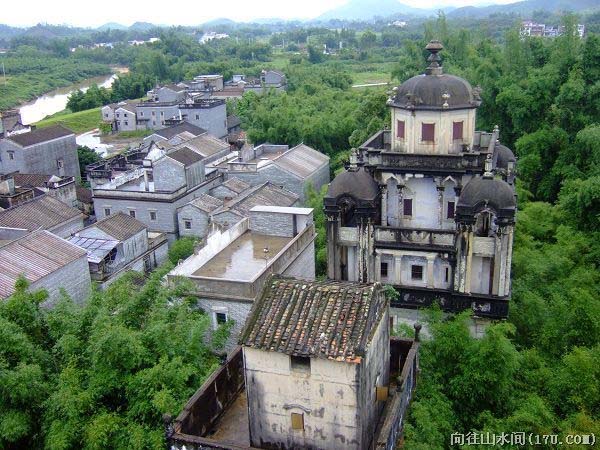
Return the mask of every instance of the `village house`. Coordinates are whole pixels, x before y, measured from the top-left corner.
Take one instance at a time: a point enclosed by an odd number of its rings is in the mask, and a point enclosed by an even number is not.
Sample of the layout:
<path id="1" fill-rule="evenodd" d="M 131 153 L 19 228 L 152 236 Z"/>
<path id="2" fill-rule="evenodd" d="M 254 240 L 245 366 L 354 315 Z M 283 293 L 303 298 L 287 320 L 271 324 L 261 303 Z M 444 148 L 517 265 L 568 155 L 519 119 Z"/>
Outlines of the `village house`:
<path id="1" fill-rule="evenodd" d="M 60 125 L 36 129 L 30 131 L 11 134 L 0 139 L 0 175 L 15 172 L 30 174 L 55 174 L 61 177 L 65 176 L 80 177 L 80 172 L 75 135 L 72 131 Z"/>
<path id="2" fill-rule="evenodd" d="M 102 116 L 102 120 L 106 123 L 110 123 L 112 127 L 112 132 L 131 131 L 139 130 L 142 124 L 138 125 L 137 117 L 136 102 L 128 101 L 121 102 L 104 106 L 101 110 Z"/>
<path id="3" fill-rule="evenodd" d="M 156 159 L 148 157 L 148 153 L 142 153 L 132 158 L 143 158 L 140 160 L 123 162 L 129 169 L 109 179 L 104 184 L 92 183 L 92 190 L 95 214 L 99 220 L 119 212 L 123 212 L 137 219 L 146 225 L 149 231 L 165 233 L 171 243 L 179 236 L 177 217 L 177 209 L 193 200 L 217 185 L 222 181 L 222 175 L 215 170 L 207 174 L 203 155 L 185 147 L 168 150 L 163 155 L 158 151 Z M 114 167 L 98 170 L 98 177 L 102 176 L 102 172 L 113 172 Z"/>
<path id="4" fill-rule="evenodd" d="M 169 283 L 176 283 L 181 278 L 191 281 L 194 289 L 188 294 L 198 297 L 198 306 L 210 315 L 214 329 L 232 319 L 234 323 L 227 346 L 230 350 L 236 341 L 253 304 L 270 274 L 281 274 L 314 280 L 315 274 L 315 257 L 314 244 L 315 234 L 313 222 L 312 209 L 265 206 L 256 206 L 250 210 L 249 218 L 244 219 L 227 230 L 217 230 L 207 238 L 205 246 L 175 267 L 167 276 Z"/>
<path id="5" fill-rule="evenodd" d="M 147 144 L 153 141 L 157 143 L 167 142 L 173 146 L 190 139 L 207 133 L 206 130 L 186 122 L 180 122 L 182 123 L 158 130 L 153 131 L 153 133 L 144 138 L 143 142 Z"/>
<path id="6" fill-rule="evenodd" d="M 51 307 L 62 297 L 62 289 L 75 303 L 82 303 L 87 300 L 90 293 L 91 283 L 87 260 L 86 251 L 45 230 L 36 230 L 0 247 L 0 300 L 11 296 L 15 291 L 15 284 L 22 275 L 29 283 L 29 290 L 34 291 L 45 289 L 48 293 L 48 297 L 42 306 Z"/>
<path id="7" fill-rule="evenodd" d="M 60 237 L 65 238 L 69 236 L 73 233 L 83 228 L 83 214 L 77 209 L 68 205 L 53 197 L 46 194 L 32 199 L 17 206 L 0 211 L 0 232 L 11 230 L 20 234 L 32 232 L 36 230 L 47 230 Z"/>
<path id="8" fill-rule="evenodd" d="M 146 225 L 129 215 L 120 212 L 109 216 L 77 232 L 67 239 L 71 243 L 86 250 L 90 273 L 93 280 L 102 290 L 130 270 L 144 273 L 148 273 L 166 260 L 168 251 L 168 241 L 163 233 L 148 232 Z"/>
<path id="9" fill-rule="evenodd" d="M 35 194 L 34 189 L 30 187 L 24 187 L 16 186 L 12 176 L 0 176 L 0 210 L 7 209 L 16 206 L 34 198 Z"/>
<path id="10" fill-rule="evenodd" d="M 478 90 L 472 88 L 466 80 L 443 73 L 438 53 L 443 47 L 437 40 L 426 46 L 431 55 L 426 73 L 409 79 L 393 91 L 388 103 L 391 109 L 391 129 L 378 132 L 352 154 L 348 168 L 333 180 L 324 199 L 325 213 L 327 217 L 328 275 L 331 280 L 366 282 L 378 281 L 394 286 L 399 295 L 392 302 L 392 316 L 395 324 L 401 321 L 414 322 L 419 316 L 417 309 L 437 302 L 443 310 L 455 312 L 470 309 L 474 313 L 473 332 L 480 336 L 488 319 L 506 318 L 511 290 L 510 273 L 516 206 L 514 183 L 516 160 L 510 149 L 500 144 L 498 128 L 491 133 L 475 131 L 476 112 L 481 102 Z"/>
<path id="11" fill-rule="evenodd" d="M 250 187 L 251 185 L 235 177 L 226 179 L 222 184 L 210 190 L 210 195 L 216 198 L 220 199 L 224 201 L 231 200 Z"/>
<path id="12" fill-rule="evenodd" d="M 262 185 L 248 188 L 226 202 L 207 194 L 201 196 L 179 209 L 178 216 L 180 236 L 192 236 L 205 238 L 209 232 L 211 227 L 218 227 L 223 230 L 229 228 L 243 219 L 250 216 L 250 212 L 254 206 L 274 206 L 289 207 L 298 205 L 299 196 L 270 182 L 266 182 Z M 217 185 L 211 192 L 221 187 Z"/>
<path id="13" fill-rule="evenodd" d="M 30 188 L 34 190 L 36 196 L 42 195 L 46 194 L 55 198 L 70 206 L 78 207 L 76 188 L 77 183 L 75 177 L 69 176 L 60 177 L 56 175 L 30 174 L 23 173 L 13 173 L 6 176 L 13 178 L 15 186 L 22 188 Z"/>
<path id="14" fill-rule="evenodd" d="M 292 148 L 286 145 L 263 144 L 256 147 L 244 146 L 240 151 L 238 157 L 230 160 L 224 165 L 222 170 L 226 172 L 228 177 L 235 177 L 254 186 L 270 181 L 287 189 L 300 197 L 300 201 L 304 202 L 307 188 L 311 186 L 318 191 L 321 187 L 329 182 L 329 157 L 304 144 L 300 144 Z"/>
<path id="15" fill-rule="evenodd" d="M 230 353 L 224 365 L 217 370 L 191 398 L 175 421 L 168 416 L 164 417 L 169 448 L 178 450 L 233 449 L 327 449 L 394 450 L 402 431 L 402 425 L 415 385 L 418 366 L 418 336 L 419 326 L 415 327 L 415 340 L 390 337 L 388 301 L 380 284 L 360 284 L 330 281 L 310 281 L 275 276 L 268 280 L 252 308 L 239 341 L 241 345 Z"/>

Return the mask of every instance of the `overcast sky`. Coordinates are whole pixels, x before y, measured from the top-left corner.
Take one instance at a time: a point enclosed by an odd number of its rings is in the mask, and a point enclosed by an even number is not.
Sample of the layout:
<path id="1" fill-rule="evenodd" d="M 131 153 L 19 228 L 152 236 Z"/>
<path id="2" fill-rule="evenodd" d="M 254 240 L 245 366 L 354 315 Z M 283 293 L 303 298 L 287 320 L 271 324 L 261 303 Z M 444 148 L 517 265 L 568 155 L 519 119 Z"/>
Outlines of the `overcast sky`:
<path id="1" fill-rule="evenodd" d="M 22 4 L 9 1 L 10 6 L 4 5 L 0 6 L 0 23 L 16 26 L 27 26 L 42 22 L 53 24 L 64 24 L 95 27 L 108 22 L 115 22 L 127 25 L 140 21 L 169 25 L 197 25 L 211 19 L 223 17 L 238 21 L 248 21 L 259 18 L 279 18 L 288 19 L 299 18 L 304 19 L 313 18 L 337 6 L 347 3 L 348 0 L 229 0 L 221 1 L 199 0 L 182 0 L 171 2 L 160 0 L 133 1 L 119 0 L 76 1 L 72 0 L 30 0 Z M 400 2 L 414 7 L 427 8 L 442 6 L 459 6 L 497 3 L 511 3 L 516 0 L 404 0 Z"/>

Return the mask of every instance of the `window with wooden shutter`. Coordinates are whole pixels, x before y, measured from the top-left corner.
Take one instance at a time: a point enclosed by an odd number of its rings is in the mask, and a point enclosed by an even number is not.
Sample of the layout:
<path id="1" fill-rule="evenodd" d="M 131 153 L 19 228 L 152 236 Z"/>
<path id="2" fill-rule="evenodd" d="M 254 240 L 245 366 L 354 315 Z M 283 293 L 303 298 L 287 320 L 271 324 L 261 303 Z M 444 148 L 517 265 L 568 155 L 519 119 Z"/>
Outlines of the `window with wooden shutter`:
<path id="1" fill-rule="evenodd" d="M 291 413 L 291 417 L 292 427 L 293 430 L 304 430 L 304 423 L 303 414 L 301 413 Z"/>
<path id="2" fill-rule="evenodd" d="M 403 215 L 406 216 L 412 216 L 413 214 L 413 212 L 412 199 L 404 199 L 403 202 Z"/>
<path id="3" fill-rule="evenodd" d="M 400 120 L 397 120 L 397 138 L 402 139 L 406 138 L 405 137 L 405 122 Z"/>
<path id="4" fill-rule="evenodd" d="M 448 201 L 447 204 L 447 218 L 449 219 L 453 219 L 455 216 L 455 202 L 453 201 Z"/>
<path id="5" fill-rule="evenodd" d="M 422 141 L 425 142 L 434 142 L 435 134 L 435 124 L 431 123 L 423 123 L 422 126 Z"/>
<path id="6" fill-rule="evenodd" d="M 389 392 L 389 388 L 386 386 L 377 386 L 376 389 L 376 400 L 379 402 L 385 402 L 388 398 Z"/>
<path id="7" fill-rule="evenodd" d="M 463 121 L 458 121 L 460 122 L 453 122 L 453 140 L 462 140 L 463 138 Z"/>

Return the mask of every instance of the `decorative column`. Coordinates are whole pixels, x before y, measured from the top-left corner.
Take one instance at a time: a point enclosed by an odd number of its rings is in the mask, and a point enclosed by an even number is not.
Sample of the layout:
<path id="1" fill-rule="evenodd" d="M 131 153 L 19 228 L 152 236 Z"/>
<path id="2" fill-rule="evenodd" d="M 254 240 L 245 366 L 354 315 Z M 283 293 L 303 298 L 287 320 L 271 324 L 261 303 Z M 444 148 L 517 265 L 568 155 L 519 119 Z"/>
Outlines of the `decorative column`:
<path id="1" fill-rule="evenodd" d="M 388 196 L 387 185 L 384 184 L 381 188 L 381 225 L 383 226 L 387 226 L 388 224 L 387 214 L 388 206 Z"/>
<path id="2" fill-rule="evenodd" d="M 340 261 L 340 249 L 337 243 L 337 236 L 339 228 L 339 215 L 328 215 L 327 218 L 327 273 L 329 279 L 334 280 L 341 280 Z"/>
<path id="3" fill-rule="evenodd" d="M 394 273 L 396 284 L 400 285 L 404 284 L 402 282 L 402 255 L 403 254 L 399 253 L 394 256 Z"/>
<path id="4" fill-rule="evenodd" d="M 374 280 L 380 282 L 381 280 L 381 255 L 378 253 L 376 253 L 375 260 L 375 269 Z"/>
<path id="5" fill-rule="evenodd" d="M 504 228 L 500 227 L 494 237 L 494 253 L 493 268 L 494 266 L 492 284 L 492 295 L 502 295 L 503 287 L 503 279 L 505 271 L 505 259 L 504 255 L 505 241 Z"/>
<path id="6" fill-rule="evenodd" d="M 444 186 L 439 184 L 436 186 L 438 198 L 438 217 L 439 227 L 442 228 L 443 221 L 444 201 L 443 195 L 445 190 Z"/>
<path id="7" fill-rule="evenodd" d="M 468 235 L 467 240 L 467 255 L 466 262 L 465 281 L 465 285 L 464 292 L 469 293 L 471 292 L 471 278 L 472 266 L 473 244 L 473 233 L 471 227 L 469 227 Z"/>
<path id="8" fill-rule="evenodd" d="M 434 288 L 434 264 L 436 257 L 436 255 L 426 255 L 427 261 L 427 287 L 430 288 Z"/>

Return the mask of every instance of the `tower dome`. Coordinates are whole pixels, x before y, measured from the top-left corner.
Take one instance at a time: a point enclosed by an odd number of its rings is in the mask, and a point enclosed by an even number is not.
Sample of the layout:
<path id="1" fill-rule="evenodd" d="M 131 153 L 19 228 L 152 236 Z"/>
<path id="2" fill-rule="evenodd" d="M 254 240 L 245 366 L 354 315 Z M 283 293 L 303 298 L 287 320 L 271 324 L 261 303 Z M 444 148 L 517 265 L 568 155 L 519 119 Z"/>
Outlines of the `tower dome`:
<path id="1" fill-rule="evenodd" d="M 330 184 L 327 193 L 325 197 L 331 199 L 335 199 L 341 196 L 350 196 L 359 201 L 372 201 L 376 199 L 379 194 L 379 187 L 377 183 L 369 173 L 363 168 L 352 168 L 337 175 Z"/>
<path id="2" fill-rule="evenodd" d="M 516 202 L 515 193 L 510 185 L 502 180 L 493 178 L 490 174 L 480 177 L 478 176 L 473 178 L 464 186 L 458 200 L 456 207 L 456 214 L 459 221 L 470 222 L 477 213 L 487 208 L 493 209 L 499 219 L 503 219 L 507 221 L 514 221 L 514 217 L 516 212 Z"/>
<path id="3" fill-rule="evenodd" d="M 414 76 L 397 87 L 388 101 L 388 105 L 399 108 L 413 110 L 444 110 L 477 108 L 481 103 L 478 88 L 472 88 L 468 81 L 456 76 L 444 74 L 440 63 L 441 59 L 438 53 L 444 48 L 438 40 L 433 40 L 425 47 L 430 53 L 428 60 L 430 64 L 424 74 Z"/>

